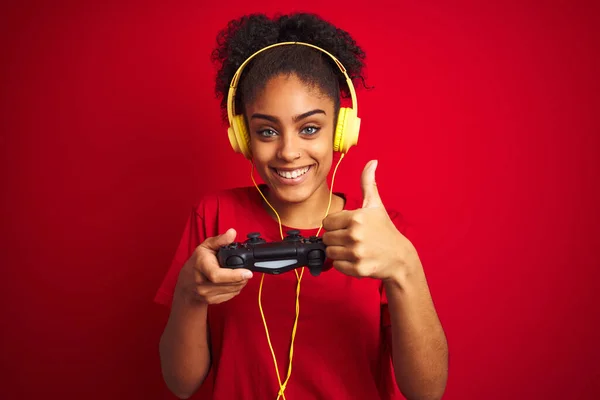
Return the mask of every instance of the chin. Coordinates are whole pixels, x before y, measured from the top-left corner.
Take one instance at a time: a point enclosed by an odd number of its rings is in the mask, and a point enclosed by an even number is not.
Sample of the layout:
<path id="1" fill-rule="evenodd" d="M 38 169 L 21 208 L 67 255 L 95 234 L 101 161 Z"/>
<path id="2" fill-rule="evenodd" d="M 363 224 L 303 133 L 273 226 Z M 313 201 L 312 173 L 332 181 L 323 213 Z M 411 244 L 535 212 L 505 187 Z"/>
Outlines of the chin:
<path id="1" fill-rule="evenodd" d="M 313 188 L 290 187 L 272 186 L 273 194 L 281 201 L 287 203 L 301 203 L 305 201 L 311 197 L 314 192 Z"/>

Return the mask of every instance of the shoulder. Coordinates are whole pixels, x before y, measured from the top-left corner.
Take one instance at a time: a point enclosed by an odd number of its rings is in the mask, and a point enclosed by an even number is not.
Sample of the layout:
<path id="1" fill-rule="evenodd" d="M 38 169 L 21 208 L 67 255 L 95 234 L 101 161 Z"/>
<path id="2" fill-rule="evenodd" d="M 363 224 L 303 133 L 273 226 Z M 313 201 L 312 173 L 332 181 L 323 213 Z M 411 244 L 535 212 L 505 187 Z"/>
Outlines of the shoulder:
<path id="1" fill-rule="evenodd" d="M 195 212 L 198 216 L 203 217 L 213 215 L 223 208 L 228 208 L 245 207 L 252 199 L 250 187 L 235 187 L 231 188 L 221 189 L 208 192 L 202 195 L 193 206 Z"/>

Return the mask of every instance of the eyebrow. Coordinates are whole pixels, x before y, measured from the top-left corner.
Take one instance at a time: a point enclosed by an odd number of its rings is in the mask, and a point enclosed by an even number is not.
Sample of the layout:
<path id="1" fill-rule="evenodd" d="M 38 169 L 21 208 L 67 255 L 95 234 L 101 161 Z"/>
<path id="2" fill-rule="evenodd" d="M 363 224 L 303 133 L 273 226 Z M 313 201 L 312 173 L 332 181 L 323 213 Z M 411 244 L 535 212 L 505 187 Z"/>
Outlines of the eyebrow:
<path id="1" fill-rule="evenodd" d="M 316 114 L 322 114 L 326 115 L 325 111 L 320 109 L 316 109 L 309 111 L 299 115 L 293 117 L 293 121 L 296 122 L 309 117 Z M 264 119 L 275 123 L 279 122 L 278 118 L 277 117 L 265 114 L 256 113 L 251 116 L 251 119 Z"/>

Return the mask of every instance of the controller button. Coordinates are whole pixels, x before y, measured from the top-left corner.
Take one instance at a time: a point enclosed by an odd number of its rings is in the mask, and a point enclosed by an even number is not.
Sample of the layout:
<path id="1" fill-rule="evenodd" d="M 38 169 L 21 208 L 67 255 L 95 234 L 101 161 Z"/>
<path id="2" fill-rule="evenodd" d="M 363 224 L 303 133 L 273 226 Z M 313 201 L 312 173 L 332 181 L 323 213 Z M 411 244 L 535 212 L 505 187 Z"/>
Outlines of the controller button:
<path id="1" fill-rule="evenodd" d="M 244 262 L 242 258 L 238 256 L 232 256 L 228 258 L 226 263 L 227 263 L 228 266 L 240 266 L 244 264 Z"/>

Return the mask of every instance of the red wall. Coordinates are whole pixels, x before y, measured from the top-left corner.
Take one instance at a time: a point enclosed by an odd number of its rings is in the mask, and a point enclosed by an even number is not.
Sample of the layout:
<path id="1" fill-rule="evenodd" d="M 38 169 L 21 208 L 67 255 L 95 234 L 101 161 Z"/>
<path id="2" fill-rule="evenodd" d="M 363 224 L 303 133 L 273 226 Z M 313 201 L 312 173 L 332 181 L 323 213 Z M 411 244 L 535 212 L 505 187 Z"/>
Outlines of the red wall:
<path id="1" fill-rule="evenodd" d="M 449 339 L 451 360 L 447 399 L 590 399 L 600 391 L 600 347 L 598 343 L 600 275 L 599 248 L 599 94 L 598 9 L 572 2 L 507 3 L 402 2 L 350 4 L 306 0 L 301 10 L 315 11 L 353 33 L 368 55 L 368 81 L 375 89 L 358 91 L 362 124 L 360 143 L 341 164 L 335 189 L 360 192 L 359 174 L 368 159 L 379 158 L 378 183 L 385 203 L 403 211 L 415 225 L 414 241 L 422 255 L 434 298 Z M 214 70 L 208 58 L 217 32 L 229 19 L 250 11 L 290 11 L 280 1 L 199 2 L 12 2 L 1 5 L 0 110 L 2 265 L 2 399 L 28 399 L 60 393 L 64 399 L 160 399 L 166 396 L 159 370 L 157 342 L 168 313 L 151 301 L 170 261 L 191 205 L 205 191 L 250 183 L 248 162 L 230 150 L 213 91 Z"/>

